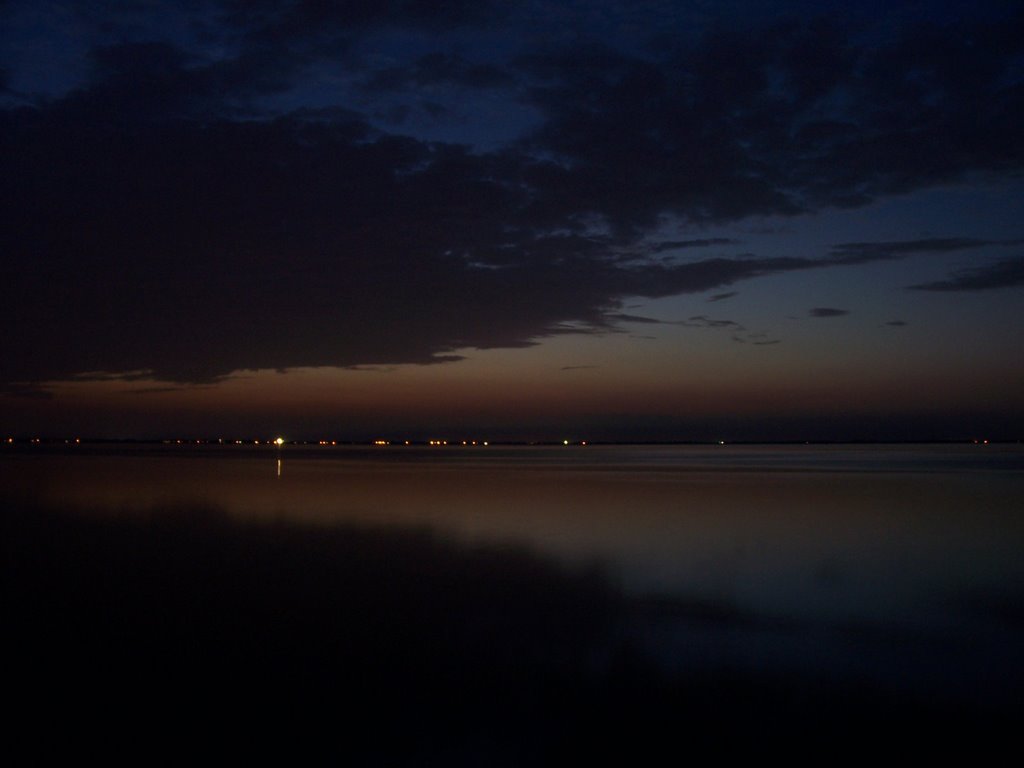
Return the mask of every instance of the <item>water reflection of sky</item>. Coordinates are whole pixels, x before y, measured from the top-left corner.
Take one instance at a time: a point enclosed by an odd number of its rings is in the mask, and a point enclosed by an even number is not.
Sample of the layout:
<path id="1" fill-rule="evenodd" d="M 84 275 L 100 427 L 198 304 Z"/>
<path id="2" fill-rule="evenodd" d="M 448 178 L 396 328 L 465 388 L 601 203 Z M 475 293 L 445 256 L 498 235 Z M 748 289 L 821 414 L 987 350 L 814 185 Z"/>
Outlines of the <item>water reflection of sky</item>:
<path id="1" fill-rule="evenodd" d="M 1005 448 L 988 467 L 978 462 L 979 452 L 961 448 L 801 449 L 732 448 L 728 452 L 689 448 L 597 448 L 583 450 L 521 449 L 449 454 L 283 451 L 246 454 L 193 450 L 187 454 L 155 452 L 7 457 L 8 488 L 21 487 L 57 504 L 103 509 L 196 505 L 218 507 L 240 518 L 281 517 L 318 523 L 357 522 L 427 525 L 448 536 L 524 542 L 562 558 L 606 560 L 630 589 L 700 595 L 729 600 L 759 612 L 893 617 L 937 589 L 969 590 L 1023 582 L 1024 568 L 1019 556 L 1024 538 L 1024 522 L 1018 517 L 1024 495 L 1024 472 L 1002 469 L 1021 454 Z"/>
<path id="2" fill-rule="evenodd" d="M 760 622 L 757 631 L 740 623 L 695 636 L 686 623 L 651 623 L 651 642 L 720 652 L 738 626 L 744 641 L 732 644 L 734 655 L 763 657 L 780 649 L 780 632 L 788 638 L 777 656 L 795 655 L 812 664 L 813 632 L 859 634 L 858 648 L 882 631 L 889 639 L 873 657 L 883 665 L 902 663 L 891 637 L 936 635 L 994 665 L 1016 664 L 1016 641 L 1021 639 L 1019 599 L 1024 592 L 1023 454 L 1016 448 L 943 447 L 767 448 L 559 448 L 432 452 L 426 449 L 233 451 L 197 448 L 181 451 L 145 450 L 43 455 L 7 454 L 1 458 L 6 489 L 61 506 L 107 511 L 211 507 L 241 519 L 284 519 L 318 524 L 345 523 L 425 527 L 458 541 L 523 544 L 572 565 L 599 562 L 630 595 L 661 599 L 647 605 L 702 607 L 716 615 Z M 945 666 L 948 648 L 920 664 Z M 814 628 L 795 638 L 792 626 Z"/>

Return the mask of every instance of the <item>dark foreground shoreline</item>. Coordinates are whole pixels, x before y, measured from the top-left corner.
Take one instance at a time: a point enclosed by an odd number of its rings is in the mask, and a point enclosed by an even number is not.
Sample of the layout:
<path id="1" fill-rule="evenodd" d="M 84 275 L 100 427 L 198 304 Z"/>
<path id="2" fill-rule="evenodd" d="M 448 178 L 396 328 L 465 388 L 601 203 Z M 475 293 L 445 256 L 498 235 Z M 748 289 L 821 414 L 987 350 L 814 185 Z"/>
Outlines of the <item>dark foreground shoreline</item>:
<path id="1" fill-rule="evenodd" d="M 425 528 L 302 525 L 280 522 L 236 522 L 214 508 L 87 514 L 10 501 L 3 508 L 4 610 L 9 646 L 5 659 L 5 697 L 18 712 L 9 730 L 41 759 L 84 754 L 148 761 L 200 756 L 217 757 L 316 755 L 373 764 L 462 765 L 530 765 L 613 758 L 647 763 L 664 750 L 680 759 L 714 753 L 761 753 L 767 750 L 829 758 L 853 754 L 944 754 L 960 749 L 975 756 L 1015 739 L 1022 718 L 1011 702 L 942 702 L 849 682 L 710 668 L 669 675 L 630 630 L 638 612 L 649 616 L 651 607 L 614 589 L 598 564 L 572 570 L 525 548 L 455 544 Z M 689 620 L 729 620 L 708 607 L 690 606 Z"/>

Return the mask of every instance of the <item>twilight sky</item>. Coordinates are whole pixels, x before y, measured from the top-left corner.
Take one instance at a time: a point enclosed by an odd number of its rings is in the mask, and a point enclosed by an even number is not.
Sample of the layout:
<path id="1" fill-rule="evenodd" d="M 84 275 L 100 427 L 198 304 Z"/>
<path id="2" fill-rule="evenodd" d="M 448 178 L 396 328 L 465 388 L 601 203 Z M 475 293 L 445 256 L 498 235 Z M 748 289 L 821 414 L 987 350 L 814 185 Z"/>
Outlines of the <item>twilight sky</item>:
<path id="1" fill-rule="evenodd" d="M 106 437 L 286 435 L 293 438 L 710 439 L 1021 438 L 1024 428 L 1024 17 L 1020 2 L 637 2 L 538 0 L 516 3 L 391 1 L 0 0 L 0 429 L 7 434 Z"/>

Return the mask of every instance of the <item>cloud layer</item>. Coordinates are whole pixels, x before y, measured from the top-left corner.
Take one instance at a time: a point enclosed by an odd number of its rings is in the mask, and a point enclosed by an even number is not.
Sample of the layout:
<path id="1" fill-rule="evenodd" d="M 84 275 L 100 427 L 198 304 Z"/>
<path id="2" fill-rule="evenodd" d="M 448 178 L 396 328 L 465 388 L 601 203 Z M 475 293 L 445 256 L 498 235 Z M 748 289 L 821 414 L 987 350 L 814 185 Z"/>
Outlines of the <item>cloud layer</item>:
<path id="1" fill-rule="evenodd" d="M 910 286 L 914 290 L 944 292 L 990 290 L 1024 285 L 1024 257 L 1016 257 L 998 261 L 984 266 L 960 270 L 948 279 Z"/>
<path id="2" fill-rule="evenodd" d="M 884 196 L 982 176 L 1018 173 L 1024 166 L 1024 90 L 1013 68 L 1024 51 L 1021 15 L 993 23 L 905 26 L 884 40 L 859 39 L 839 23 L 795 20 L 724 33 L 713 26 L 696 39 L 663 29 L 639 46 L 617 47 L 601 36 L 557 48 L 533 37 L 514 45 L 522 19 L 497 16 L 483 4 L 260 3 L 224 2 L 201 16 L 188 3 L 168 6 L 189 23 L 190 37 L 97 38 L 88 53 L 89 68 L 80 85 L 57 95 L 32 94 L 30 76 L 9 66 L 1 74 L 10 94 L 0 115 L 0 143 L 8 162 L 0 182 L 0 298 L 5 308 L 0 336 L 0 380 L 17 387 L 94 372 L 138 372 L 171 382 L 208 382 L 242 369 L 442 362 L 457 359 L 460 349 L 525 346 L 545 336 L 640 321 L 620 313 L 625 299 L 711 291 L 764 275 L 988 246 L 994 242 L 965 238 L 837 245 L 828 255 L 739 256 L 732 238 L 687 236 L 689 232 L 758 215 L 784 215 L 865 204 Z M 384 109 L 419 109 L 432 100 L 438 121 L 470 112 L 479 136 L 497 130 L 503 113 L 533 115 L 516 139 L 496 148 L 388 130 L 374 117 Z M 975 289 L 1021 283 L 1019 258 L 914 288 L 933 291 Z M 468 33 L 508 45 L 458 54 L 445 49 L 451 35 Z M 387 47 L 399 32 L 424 42 L 417 51 Z M 674 222 L 682 236 L 665 238 L 665 221 Z"/>

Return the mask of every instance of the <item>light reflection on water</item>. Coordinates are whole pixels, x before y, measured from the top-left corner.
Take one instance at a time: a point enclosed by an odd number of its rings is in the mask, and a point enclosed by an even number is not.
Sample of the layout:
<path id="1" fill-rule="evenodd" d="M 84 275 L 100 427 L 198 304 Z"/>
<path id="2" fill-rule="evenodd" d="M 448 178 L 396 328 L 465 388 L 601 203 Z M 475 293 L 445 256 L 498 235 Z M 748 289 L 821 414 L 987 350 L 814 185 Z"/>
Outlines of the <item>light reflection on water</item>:
<path id="1" fill-rule="evenodd" d="M 847 673 L 889 675 L 896 664 L 927 677 L 943 666 L 940 684 L 969 684 L 982 670 L 1016 685 L 1021 681 L 1022 599 L 1024 589 L 1024 450 L 995 446 L 717 447 L 590 447 L 585 448 L 391 449 L 112 449 L 55 453 L 9 452 L 0 456 L 4 491 L 62 507 L 100 511 L 213 507 L 241 519 L 427 527 L 461 542 L 517 542 L 571 564 L 600 561 L 620 587 L 664 615 L 640 619 L 649 644 L 671 659 L 681 646 L 734 663 L 837 664 L 837 647 L 848 648 Z M 713 628 L 692 621 L 694 605 L 719 617 Z M 940 637 L 945 644 L 933 653 L 919 653 L 921 636 Z M 815 660 L 822 632 L 832 638 L 827 654 Z M 675 611 L 682 621 L 663 621 Z"/>

